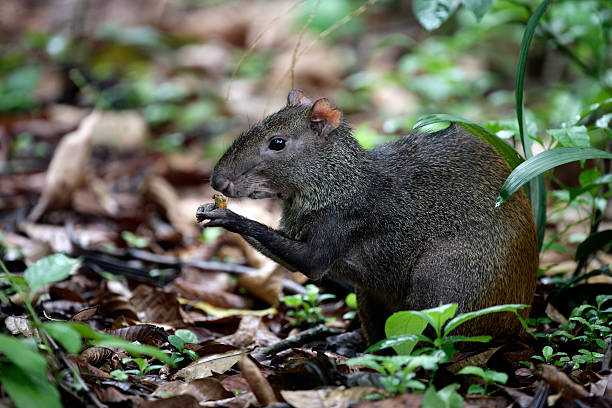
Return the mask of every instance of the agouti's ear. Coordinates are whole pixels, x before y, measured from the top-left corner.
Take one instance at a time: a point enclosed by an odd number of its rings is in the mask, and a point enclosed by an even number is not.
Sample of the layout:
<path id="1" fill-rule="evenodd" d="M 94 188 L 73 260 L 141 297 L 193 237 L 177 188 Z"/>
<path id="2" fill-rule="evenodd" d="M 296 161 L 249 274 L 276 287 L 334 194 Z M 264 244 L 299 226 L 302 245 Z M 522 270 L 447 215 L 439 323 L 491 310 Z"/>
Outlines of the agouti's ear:
<path id="1" fill-rule="evenodd" d="M 342 114 L 341 110 L 332 105 L 325 97 L 316 101 L 312 107 L 309 116 L 312 129 L 316 131 L 322 139 L 326 138 L 328 134 L 337 128 L 342 123 Z"/>
<path id="2" fill-rule="evenodd" d="M 310 99 L 306 96 L 304 94 L 301 90 L 297 89 L 293 89 L 288 95 L 287 100 L 287 105 L 290 106 L 304 105 L 308 105 L 312 104 L 312 100 Z"/>

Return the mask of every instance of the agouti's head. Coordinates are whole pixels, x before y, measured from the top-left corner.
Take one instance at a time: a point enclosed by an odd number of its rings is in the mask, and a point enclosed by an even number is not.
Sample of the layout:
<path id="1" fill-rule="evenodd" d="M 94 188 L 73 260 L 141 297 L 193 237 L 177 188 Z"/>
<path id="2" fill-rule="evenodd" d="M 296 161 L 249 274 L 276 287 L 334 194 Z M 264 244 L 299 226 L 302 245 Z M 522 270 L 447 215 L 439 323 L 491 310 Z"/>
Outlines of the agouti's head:
<path id="1" fill-rule="evenodd" d="M 299 90 L 295 89 L 289 93 L 286 106 L 281 110 L 265 118 L 242 133 L 225 153 L 215 167 L 211 177 L 211 186 L 229 197 L 240 197 L 261 198 L 276 197 L 286 199 L 298 192 L 307 189 L 310 184 L 319 182 L 328 157 L 335 131 L 342 123 L 342 112 L 324 98 L 313 102 Z"/>

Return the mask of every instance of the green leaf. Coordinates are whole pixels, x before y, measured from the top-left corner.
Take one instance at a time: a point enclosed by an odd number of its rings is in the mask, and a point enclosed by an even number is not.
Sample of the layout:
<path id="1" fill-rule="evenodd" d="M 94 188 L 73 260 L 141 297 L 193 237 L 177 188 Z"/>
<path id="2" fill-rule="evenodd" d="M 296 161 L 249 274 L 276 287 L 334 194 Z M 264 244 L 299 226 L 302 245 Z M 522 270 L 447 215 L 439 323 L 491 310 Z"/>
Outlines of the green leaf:
<path id="1" fill-rule="evenodd" d="M 462 0 L 463 5 L 471 11 L 472 11 L 479 21 L 484 15 L 491 7 L 496 0 Z"/>
<path id="2" fill-rule="evenodd" d="M 526 136 L 524 114 L 524 79 L 527 60 L 528 50 L 539 21 L 548 6 L 552 0 L 544 0 L 538 6 L 529 20 L 523 36 L 518 61 L 516 86 L 515 90 L 517 118 L 520 137 L 526 159 L 530 159 L 532 155 L 531 148 L 532 140 Z M 544 179 L 540 176 L 530 184 L 530 199 L 537 231 L 538 244 L 540 250 L 543 242 L 546 220 L 546 197 Z"/>
<path id="3" fill-rule="evenodd" d="M 485 388 L 481 385 L 477 384 L 473 384 L 469 386 L 468 389 L 467 393 L 469 394 L 480 395 L 484 395 L 486 392 Z"/>
<path id="4" fill-rule="evenodd" d="M 552 0 L 543 0 L 538 6 L 528 21 L 523 37 L 518 60 L 516 87 L 515 89 L 517 117 L 519 128 L 519 132 L 522 144 L 525 150 L 525 154 L 526 158 L 530 158 L 531 154 L 525 139 L 524 119 L 523 117 L 524 103 L 523 99 L 524 91 L 524 79 L 526 67 L 528 52 L 534 34 L 539 21 L 548 6 Z"/>
<path id="5" fill-rule="evenodd" d="M 176 335 L 169 335 L 168 338 L 168 342 L 173 346 L 180 352 L 183 352 L 184 346 L 184 342 L 182 338 Z"/>
<path id="6" fill-rule="evenodd" d="M 436 322 L 432 325 L 439 335 L 444 324 L 455 315 L 458 305 L 459 304 L 453 303 L 449 304 L 441 305 L 435 308 L 427 309 L 420 311 L 430 317 Z"/>
<path id="7" fill-rule="evenodd" d="M 482 309 L 477 311 L 465 313 L 460 314 L 448 322 L 445 328 L 445 335 L 447 335 L 458 326 L 474 318 L 485 315 L 490 313 L 505 312 L 516 312 L 517 310 L 529 307 L 528 305 L 516 304 L 508 304 L 504 305 L 498 305 Z"/>
<path id="8" fill-rule="evenodd" d="M 124 241 L 130 246 L 134 248 L 140 249 L 145 248 L 149 245 L 149 239 L 135 234 L 129 231 L 122 231 L 121 236 Z"/>
<path id="9" fill-rule="evenodd" d="M 474 375 L 484 379 L 486 378 L 485 373 L 485 372 L 481 367 L 473 366 L 467 366 L 458 371 L 457 374 L 464 375 Z"/>
<path id="10" fill-rule="evenodd" d="M 413 10 L 418 20 L 425 29 L 429 31 L 433 30 L 441 26 L 446 21 L 459 5 L 459 0 L 413 0 Z"/>
<path id="11" fill-rule="evenodd" d="M 542 173 L 560 165 L 579 160 L 612 158 L 612 154 L 604 151 L 592 148 L 564 147 L 554 149 L 545 151 L 528 159 L 513 170 L 506 180 L 500 192 L 495 206 L 496 208 L 503 204 L 507 199 L 526 183 Z"/>
<path id="12" fill-rule="evenodd" d="M 25 372 L 30 373 L 30 375 L 44 377 L 46 376 L 47 364 L 45 358 L 40 354 L 34 351 L 17 339 L 15 337 L 3 334 L 0 334 L 0 350 L 5 356 L 9 360 Z"/>
<path id="13" fill-rule="evenodd" d="M 547 133 L 560 143 L 563 147 L 590 147 L 590 140 L 586 126 L 574 126 L 572 127 L 556 129 L 548 129 Z"/>
<path id="14" fill-rule="evenodd" d="M 66 322 L 48 322 L 43 324 L 44 329 L 58 342 L 62 345 L 65 350 L 70 354 L 78 354 L 81 348 L 82 342 L 80 334 Z"/>
<path id="15" fill-rule="evenodd" d="M 452 122 L 462 127 L 472 134 L 478 137 L 495 148 L 500 155 L 505 158 L 512 170 L 524 161 L 524 160 L 515 149 L 494 133 L 483 127 L 475 123 L 456 116 L 444 114 L 432 114 L 421 117 L 412 129 L 416 130 L 425 126 L 440 122 Z"/>
<path id="16" fill-rule="evenodd" d="M 463 408 L 463 399 L 457 391 L 460 385 L 456 383 L 453 383 L 436 392 L 435 388 L 431 385 L 425 392 L 422 403 L 422 408 Z"/>
<path id="17" fill-rule="evenodd" d="M 419 341 L 425 341 L 429 340 L 426 336 L 415 334 L 405 334 L 403 335 L 399 335 L 391 336 L 376 343 L 365 350 L 365 353 L 370 353 L 381 350 L 386 348 L 393 347 L 397 350 L 396 346 L 397 347 L 406 344 L 412 344 L 412 348 Z M 397 353 L 404 355 L 408 353 Z"/>
<path id="18" fill-rule="evenodd" d="M 577 246 L 575 259 L 578 261 L 585 259 L 590 255 L 612 243 L 612 229 L 607 229 L 609 230 L 599 231 L 592 234 L 586 239 L 581 243 Z"/>
<path id="19" fill-rule="evenodd" d="M 181 338 L 184 342 L 185 343 L 193 343 L 197 344 L 198 342 L 196 334 L 189 330 L 185 329 L 180 329 L 175 331 L 175 335 Z"/>
<path id="20" fill-rule="evenodd" d="M 393 314 L 388 318 L 385 324 L 385 333 L 388 338 L 403 335 L 419 335 L 423 332 L 427 325 L 427 320 L 420 316 L 413 314 L 409 311 L 401 311 Z M 401 355 L 409 355 L 418 341 L 417 339 L 413 341 L 406 341 L 405 344 L 393 346 L 394 350 Z"/>
<path id="21" fill-rule="evenodd" d="M 60 395 L 56 388 L 50 383 L 45 373 L 41 376 L 28 371 L 21 366 L 10 364 L 2 364 L 0 371 L 0 381 L 13 402 L 19 408 L 30 408 L 34 407 L 57 408 L 61 408 L 62 406 Z"/>
<path id="22" fill-rule="evenodd" d="M 506 384 L 507 380 L 508 380 L 508 376 L 506 373 L 493 370 L 486 370 L 485 373 L 487 382 L 488 381 L 492 381 L 496 383 L 502 384 Z"/>
<path id="23" fill-rule="evenodd" d="M 353 309 L 357 309 L 357 303 L 356 294 L 354 293 L 350 293 L 346 296 L 345 301 L 346 305 L 350 308 Z"/>
<path id="24" fill-rule="evenodd" d="M 552 347 L 548 346 L 544 346 L 542 350 L 542 354 L 547 362 L 548 362 L 553 355 L 553 351 Z"/>
<path id="25" fill-rule="evenodd" d="M 27 268 L 24 274 L 24 276 L 32 292 L 36 292 L 37 291 L 46 285 L 66 279 L 80 264 L 79 260 L 70 258 L 62 254 L 54 254 L 41 259 Z"/>
<path id="26" fill-rule="evenodd" d="M 574 189 L 570 189 L 569 201 L 573 201 L 576 197 L 599 186 L 612 184 L 612 174 L 604 174 L 596 179 L 591 183 L 587 184 L 580 188 Z"/>

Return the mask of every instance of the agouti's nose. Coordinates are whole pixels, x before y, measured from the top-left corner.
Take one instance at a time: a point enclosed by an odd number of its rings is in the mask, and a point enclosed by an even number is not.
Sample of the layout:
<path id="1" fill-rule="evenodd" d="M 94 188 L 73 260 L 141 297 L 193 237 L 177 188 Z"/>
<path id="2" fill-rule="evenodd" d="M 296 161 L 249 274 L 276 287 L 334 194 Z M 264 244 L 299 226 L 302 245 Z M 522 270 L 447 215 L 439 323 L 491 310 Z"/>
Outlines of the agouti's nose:
<path id="1" fill-rule="evenodd" d="M 214 189 L 223 193 L 225 193 L 228 188 L 230 184 L 230 180 L 221 175 L 213 172 L 211 176 L 211 180 L 210 181 L 211 185 Z"/>

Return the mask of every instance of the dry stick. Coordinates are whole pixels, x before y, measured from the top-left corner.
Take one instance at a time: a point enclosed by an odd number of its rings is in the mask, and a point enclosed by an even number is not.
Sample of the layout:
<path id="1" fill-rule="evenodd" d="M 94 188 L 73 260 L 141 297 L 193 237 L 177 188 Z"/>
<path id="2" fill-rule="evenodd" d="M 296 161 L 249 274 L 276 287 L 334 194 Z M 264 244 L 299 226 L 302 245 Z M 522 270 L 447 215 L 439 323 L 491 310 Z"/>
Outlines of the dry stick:
<path id="1" fill-rule="evenodd" d="M 256 364 L 252 361 L 248 355 L 244 355 L 238 364 L 238 365 L 242 375 L 247 381 L 251 389 L 262 406 L 266 406 L 277 403 L 279 402 L 275 395 L 273 390 L 270 384 L 261 373 Z"/>
<path id="2" fill-rule="evenodd" d="M 267 27 L 258 34 L 253 42 L 249 46 L 238 62 L 236 67 L 233 72 L 229 83 L 227 92 L 226 96 L 226 100 L 229 100 L 230 95 L 232 86 L 234 82 L 238 72 L 246 59 L 251 53 L 253 49 L 259 42 L 263 36 L 268 30 L 274 26 L 274 22 L 285 16 L 289 13 L 295 8 L 299 5 L 305 2 L 307 0 L 299 0 L 284 12 L 276 17 L 270 21 Z"/>
<path id="3" fill-rule="evenodd" d="M 347 23 L 352 19 L 362 14 L 375 4 L 377 0 L 369 0 L 368 2 L 356 9 L 348 15 L 343 18 L 318 35 L 312 42 L 305 47 L 297 54 L 296 59 L 298 59 L 312 48 L 316 43 L 330 35 L 333 32 L 343 25 Z M 281 84 L 290 72 L 291 66 L 277 81 L 274 86 L 272 93 L 266 104 L 264 111 L 267 111 L 273 95 L 277 92 Z"/>
<path id="4" fill-rule="evenodd" d="M 280 341 L 268 347 L 262 348 L 259 350 L 261 354 L 267 355 L 279 352 L 289 348 L 301 346 L 306 343 L 319 338 L 327 337 L 344 333 L 344 330 L 337 328 L 328 327 L 323 324 L 321 324 Z"/>
<path id="5" fill-rule="evenodd" d="M 321 3 L 321 0 L 317 0 L 317 2 L 314 7 L 306 23 L 298 35 L 298 39 L 294 48 L 292 56 L 291 69 L 290 67 L 291 77 L 291 88 L 293 89 L 295 86 L 295 67 L 297 60 L 297 53 L 299 49 L 304 35 L 307 29 L 310 25 Z"/>

